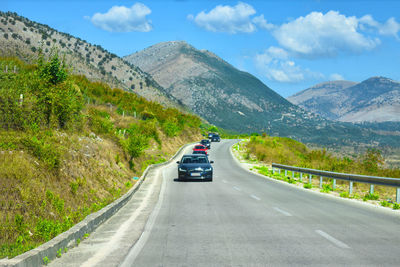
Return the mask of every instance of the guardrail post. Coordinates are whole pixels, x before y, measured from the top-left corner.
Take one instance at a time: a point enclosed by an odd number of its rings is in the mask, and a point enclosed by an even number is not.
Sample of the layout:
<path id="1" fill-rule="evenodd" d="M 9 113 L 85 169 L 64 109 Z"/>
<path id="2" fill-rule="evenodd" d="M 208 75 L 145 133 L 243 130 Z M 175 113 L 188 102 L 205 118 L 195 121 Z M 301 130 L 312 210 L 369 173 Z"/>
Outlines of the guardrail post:
<path id="1" fill-rule="evenodd" d="M 353 191 L 353 181 L 350 181 L 349 188 L 349 195 L 351 195 Z"/>
<path id="2" fill-rule="evenodd" d="M 275 174 L 275 169 L 276 168 L 272 167 L 272 174 Z"/>
<path id="3" fill-rule="evenodd" d="M 302 183 L 302 177 L 303 173 L 300 173 L 300 180 Z"/>
<path id="4" fill-rule="evenodd" d="M 312 176 L 313 175 L 309 174 L 309 183 L 312 184 Z"/>
<path id="5" fill-rule="evenodd" d="M 281 174 L 281 169 L 278 169 L 278 173 Z"/>
<path id="6" fill-rule="evenodd" d="M 285 178 L 287 175 L 287 170 L 285 170 Z"/>
<path id="7" fill-rule="evenodd" d="M 318 187 L 322 188 L 323 178 L 324 177 L 320 176 L 320 186 Z"/>
<path id="8" fill-rule="evenodd" d="M 374 194 L 374 186 L 372 183 L 370 186 L 370 193 L 371 195 Z"/>
<path id="9" fill-rule="evenodd" d="M 399 186 L 396 190 L 396 203 L 400 203 L 400 189 Z"/>
<path id="10" fill-rule="evenodd" d="M 296 177 L 295 176 L 295 172 L 293 171 L 292 171 L 292 178 Z"/>
<path id="11" fill-rule="evenodd" d="M 336 189 L 336 179 L 333 179 L 332 188 L 335 189 Z"/>

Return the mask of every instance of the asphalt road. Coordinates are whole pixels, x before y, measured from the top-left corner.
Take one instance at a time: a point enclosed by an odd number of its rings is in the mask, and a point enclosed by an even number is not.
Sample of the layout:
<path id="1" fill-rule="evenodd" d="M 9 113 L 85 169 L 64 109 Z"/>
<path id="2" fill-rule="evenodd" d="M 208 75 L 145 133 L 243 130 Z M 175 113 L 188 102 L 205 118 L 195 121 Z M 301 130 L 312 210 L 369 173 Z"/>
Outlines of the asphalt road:
<path id="1" fill-rule="evenodd" d="M 91 251 L 85 260 L 78 248 L 55 261 L 61 267 L 63 258 L 72 265 L 97 266 L 268 266 L 329 266 L 400 266 L 400 216 L 396 213 L 346 200 L 326 196 L 314 193 L 252 174 L 240 167 L 232 157 L 229 150 L 234 141 L 229 140 L 211 144 L 210 160 L 214 160 L 214 182 L 179 182 L 175 180 L 177 173 L 176 164 L 171 164 L 160 170 L 158 177 L 153 184 L 153 197 L 148 197 L 147 206 L 143 210 L 147 214 L 139 215 L 142 219 L 136 224 L 135 237 L 125 238 L 125 232 L 120 232 L 118 241 L 110 242 L 106 234 L 97 233 L 105 230 L 99 228 L 81 247 Z M 103 241 L 102 247 L 95 247 L 97 237 Z M 71 263 L 72 259 L 80 257 L 85 261 Z M 120 210 L 125 216 L 125 220 L 129 219 L 125 211 Z M 102 255 L 106 250 L 109 255 Z M 114 251 L 108 253 L 107 248 Z M 117 219 L 115 225 L 119 224 Z"/>

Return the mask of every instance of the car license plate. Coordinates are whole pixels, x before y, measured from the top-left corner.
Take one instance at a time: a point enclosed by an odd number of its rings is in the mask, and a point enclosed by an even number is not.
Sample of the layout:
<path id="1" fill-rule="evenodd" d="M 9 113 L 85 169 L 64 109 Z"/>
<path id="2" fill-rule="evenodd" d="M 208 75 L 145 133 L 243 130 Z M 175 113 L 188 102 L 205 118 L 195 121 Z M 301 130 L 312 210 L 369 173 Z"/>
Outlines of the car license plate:
<path id="1" fill-rule="evenodd" d="M 199 177 L 201 174 L 199 173 L 191 173 L 191 176 Z"/>

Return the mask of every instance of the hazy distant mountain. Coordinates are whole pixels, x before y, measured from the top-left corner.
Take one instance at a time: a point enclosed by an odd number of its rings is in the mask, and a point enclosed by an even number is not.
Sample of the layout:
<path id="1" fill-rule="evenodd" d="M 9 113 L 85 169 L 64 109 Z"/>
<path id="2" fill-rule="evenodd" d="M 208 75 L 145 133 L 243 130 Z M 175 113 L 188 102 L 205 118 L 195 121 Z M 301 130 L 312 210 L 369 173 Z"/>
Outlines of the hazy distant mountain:
<path id="1" fill-rule="evenodd" d="M 155 80 L 171 94 L 195 112 L 217 126 L 241 132 L 265 132 L 272 135 L 288 136 L 306 142 L 335 146 L 345 144 L 350 145 L 363 143 L 370 145 L 400 145 L 398 140 L 391 136 L 381 136 L 366 129 L 347 123 L 332 122 L 290 103 L 249 73 L 238 70 L 211 52 L 197 49 L 183 41 L 176 41 L 156 44 L 148 48 L 125 57 L 124 59 L 151 74 Z M 345 86 L 355 84 L 350 82 L 344 82 Z"/>
<path id="2" fill-rule="evenodd" d="M 348 122 L 373 122 L 396 121 L 400 121 L 400 83 L 384 77 L 372 77 L 360 83 L 356 83 L 344 81 L 330 82 L 320 84 L 300 92 L 288 98 L 289 101 L 300 106 L 309 111 L 319 114 L 325 118 Z"/>
<path id="3" fill-rule="evenodd" d="M 28 19 L 11 12 L 0 12 L 0 55 L 7 56 L 16 56 L 26 61 L 31 62 L 37 55 L 39 49 L 42 49 L 43 53 L 48 54 L 56 47 L 61 54 L 65 55 L 67 63 L 72 65 L 74 73 L 86 75 L 90 80 L 107 82 L 111 87 L 117 87 L 134 92 L 150 100 L 160 102 L 169 106 L 179 106 L 178 102 L 153 80 L 151 76 L 141 70 L 141 69 L 126 62 L 114 54 L 109 52 L 98 45 L 92 45 L 85 41 L 65 33 L 60 32 L 45 25 L 31 21 Z"/>

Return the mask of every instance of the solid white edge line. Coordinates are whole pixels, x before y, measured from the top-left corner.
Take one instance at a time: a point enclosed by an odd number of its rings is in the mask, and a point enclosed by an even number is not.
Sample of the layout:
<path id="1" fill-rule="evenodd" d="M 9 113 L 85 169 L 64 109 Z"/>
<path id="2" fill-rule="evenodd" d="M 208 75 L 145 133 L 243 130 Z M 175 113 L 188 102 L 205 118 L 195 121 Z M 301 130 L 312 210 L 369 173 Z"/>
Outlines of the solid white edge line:
<path id="1" fill-rule="evenodd" d="M 333 243 L 340 248 L 342 248 L 349 249 L 350 247 L 346 244 L 338 240 L 321 230 L 315 230 L 316 234 L 317 233 L 326 239 Z"/>
<path id="2" fill-rule="evenodd" d="M 283 210 L 277 207 L 272 208 L 277 211 L 286 216 L 292 216 L 290 213 Z"/>
<path id="3" fill-rule="evenodd" d="M 260 198 L 254 195 L 250 195 L 250 197 L 259 201 L 262 200 Z"/>
<path id="4" fill-rule="evenodd" d="M 142 234 L 139 239 L 136 243 L 131 249 L 123 261 L 119 266 L 122 267 L 129 267 L 134 265 L 134 262 L 141 251 L 147 242 L 151 233 L 153 227 L 160 211 L 164 198 L 164 194 L 166 186 L 165 169 L 163 169 L 162 172 L 162 178 L 163 180 L 161 189 L 158 201 L 145 226 L 145 228 Z"/>
<path id="5" fill-rule="evenodd" d="M 240 191 L 242 190 L 238 187 L 234 186 L 233 188 L 238 191 Z"/>

